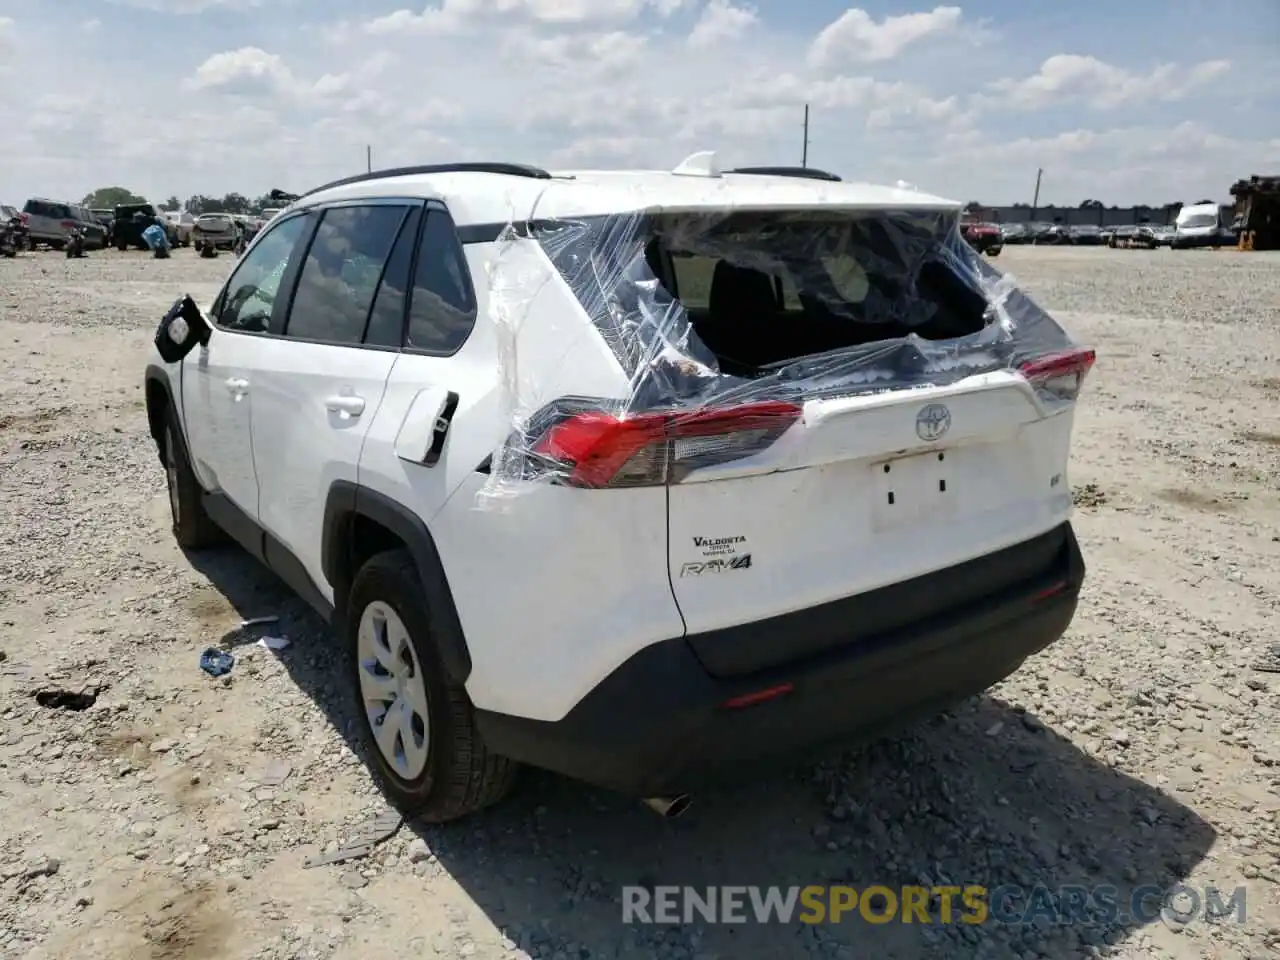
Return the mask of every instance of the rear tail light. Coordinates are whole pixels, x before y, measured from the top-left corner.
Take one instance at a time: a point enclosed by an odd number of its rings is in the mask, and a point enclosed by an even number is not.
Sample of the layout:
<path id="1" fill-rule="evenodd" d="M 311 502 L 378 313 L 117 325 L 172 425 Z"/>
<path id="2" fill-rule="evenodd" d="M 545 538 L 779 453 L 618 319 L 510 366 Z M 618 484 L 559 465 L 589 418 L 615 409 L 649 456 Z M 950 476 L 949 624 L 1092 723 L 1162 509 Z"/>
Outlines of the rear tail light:
<path id="1" fill-rule="evenodd" d="M 26 212 L 19 214 L 20 219 L 23 225 L 25 226 L 29 224 L 30 215 Z"/>
<path id="2" fill-rule="evenodd" d="M 732 710 L 743 709 L 773 700 L 793 692 L 794 688 L 793 683 L 786 683 L 734 697 L 721 704 L 722 709 Z"/>
<path id="3" fill-rule="evenodd" d="M 1020 365 L 1019 371 L 1032 386 L 1043 401 L 1051 405 L 1058 405 L 1074 401 L 1077 397 L 1087 374 L 1094 364 L 1096 357 L 1095 351 L 1088 349 L 1079 349 L 1037 357 Z"/>
<path id="4" fill-rule="evenodd" d="M 65 220 L 61 222 L 61 225 L 64 229 L 69 230 L 76 228 L 77 224 L 75 221 L 69 220 Z"/>
<path id="5" fill-rule="evenodd" d="M 531 422 L 544 424 L 527 443 L 536 474 L 549 475 L 568 485 L 586 488 L 609 488 L 662 485 L 681 482 L 692 470 L 745 458 L 769 447 L 802 416 L 802 407 L 788 402 L 762 402 L 681 412 L 612 413 L 598 408 L 546 412 Z"/>

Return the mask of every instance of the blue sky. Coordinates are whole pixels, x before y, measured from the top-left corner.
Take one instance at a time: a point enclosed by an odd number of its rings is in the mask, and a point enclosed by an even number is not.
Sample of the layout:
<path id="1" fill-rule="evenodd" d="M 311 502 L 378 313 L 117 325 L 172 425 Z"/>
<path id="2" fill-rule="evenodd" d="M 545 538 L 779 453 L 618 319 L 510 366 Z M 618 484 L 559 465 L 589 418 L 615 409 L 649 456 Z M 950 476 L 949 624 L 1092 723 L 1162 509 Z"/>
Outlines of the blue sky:
<path id="1" fill-rule="evenodd" d="M 0 201 L 19 204 L 30 195 L 77 198 L 98 186 L 121 184 L 151 197 L 304 188 L 363 168 L 367 143 L 378 166 L 460 159 L 515 159 L 551 166 L 673 166 L 694 150 L 716 149 L 727 164 L 799 162 L 803 103 L 812 105 L 809 162 L 852 179 L 905 180 L 942 195 L 994 203 L 1029 200 L 1038 166 L 1045 169 L 1042 202 L 1164 202 L 1226 196 L 1237 176 L 1280 170 L 1280 4 L 1273 0 L 990 0 L 954 4 L 757 0 L 364 0 L 0 0 L 0 122 L 6 138 Z"/>

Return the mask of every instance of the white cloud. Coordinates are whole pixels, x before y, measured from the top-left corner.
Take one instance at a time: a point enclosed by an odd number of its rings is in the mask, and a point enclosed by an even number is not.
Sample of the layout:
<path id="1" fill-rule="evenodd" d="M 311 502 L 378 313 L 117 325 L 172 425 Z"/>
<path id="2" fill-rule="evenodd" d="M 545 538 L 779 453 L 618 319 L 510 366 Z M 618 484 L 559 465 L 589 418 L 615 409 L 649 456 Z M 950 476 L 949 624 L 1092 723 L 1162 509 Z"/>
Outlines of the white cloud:
<path id="1" fill-rule="evenodd" d="M 810 63 L 815 66 L 828 68 L 857 63 L 878 63 L 894 59 L 911 46 L 926 38 L 954 32 L 960 25 L 963 10 L 955 6 L 937 6 L 932 11 L 884 17 L 878 24 L 865 10 L 852 7 L 821 31 L 813 42 L 809 54 Z"/>
<path id="2" fill-rule="evenodd" d="M 337 23 L 301 0 L 227 0 L 210 16 L 124 18 L 101 0 L 97 32 L 28 1 L 17 24 L 24 40 L 0 52 L 0 71 L 43 78 L 36 96 L 19 84 L 0 84 L 0 123 L 7 150 L 0 168 L 0 200 L 39 194 L 79 197 L 104 183 L 121 183 L 146 195 L 299 190 L 364 168 L 367 144 L 377 167 L 452 160 L 508 159 L 552 166 L 672 166 L 695 150 L 716 149 L 726 166 L 800 161 L 804 105 L 811 106 L 809 162 L 851 178 L 893 182 L 900 178 L 942 194 L 997 202 L 1021 198 L 1038 165 L 1046 169 L 1046 200 L 1070 202 L 1089 195 L 1113 202 L 1221 195 L 1240 174 L 1274 167 L 1276 69 L 1258 65 L 1249 95 L 1232 97 L 1210 82 L 1224 69 L 1218 62 L 1152 68 L 1158 48 L 1194 48 L 1135 32 L 1123 68 L 1106 64 L 1088 38 L 1101 27 L 1086 22 L 1073 35 L 1034 33 L 1012 13 L 997 34 L 956 6 L 899 7 L 898 17 L 851 10 L 824 29 L 802 28 L 780 8 L 753 0 L 435 0 L 382 0 Z M 123 45 L 137 42 L 158 51 L 156 82 L 143 83 L 110 64 Z M 63 60 L 51 73 L 41 61 L 45 36 L 57 36 Z M 158 9 L 189 10 L 214 0 L 129 0 Z M 1108 105 L 1105 129 L 1097 129 L 1089 105 Z M 1069 43 L 1078 57 L 1048 57 Z"/>
<path id="3" fill-rule="evenodd" d="M 91 18 L 80 22 L 79 29 L 87 33 L 92 33 L 97 31 L 101 28 L 102 24 L 100 20 L 96 18 Z"/>
<path id="4" fill-rule="evenodd" d="M 583 73 L 614 72 L 638 65 L 641 61 L 648 43 L 648 38 L 642 34 L 619 30 L 605 33 L 582 33 L 560 34 L 542 37 L 521 32 L 504 35 L 499 39 L 500 47 L 510 62 L 534 69 L 559 68 Z"/>
<path id="5" fill-rule="evenodd" d="M 199 65 L 188 84 L 193 90 L 210 90 L 236 94 L 266 96 L 288 94 L 296 90 L 299 83 L 279 55 L 269 53 L 257 47 L 244 47 L 236 50 L 215 54 Z"/>
<path id="6" fill-rule="evenodd" d="M 408 32 L 425 33 L 447 33 L 503 22 L 522 21 L 548 25 L 617 24 L 636 20 L 643 14 L 652 12 L 665 19 L 687 4 L 687 0 L 439 0 L 438 4 L 429 4 L 417 13 L 403 8 L 363 22 L 363 31 L 375 35 L 390 35 Z"/>
<path id="7" fill-rule="evenodd" d="M 218 9 L 229 10 L 249 10 L 263 6 L 266 0 L 108 0 L 116 4 L 154 12 L 182 15 L 195 15 Z"/>
<path id="8" fill-rule="evenodd" d="M 758 23 L 758 15 L 754 9 L 733 6 L 729 0 L 710 0 L 692 30 L 688 38 L 689 45 L 694 48 L 702 48 L 737 40 L 749 29 Z"/>
<path id="9" fill-rule="evenodd" d="M 1086 55 L 1058 54 L 1045 60 L 1035 75 L 1021 79 L 1006 78 L 992 83 L 990 89 L 1004 95 L 1004 102 L 1023 109 L 1035 109 L 1057 101 L 1075 99 L 1103 109 L 1154 101 L 1174 101 L 1182 99 L 1191 91 L 1225 74 L 1232 67 L 1228 60 L 1211 60 L 1188 66 L 1161 63 L 1147 73 L 1133 72 Z"/>

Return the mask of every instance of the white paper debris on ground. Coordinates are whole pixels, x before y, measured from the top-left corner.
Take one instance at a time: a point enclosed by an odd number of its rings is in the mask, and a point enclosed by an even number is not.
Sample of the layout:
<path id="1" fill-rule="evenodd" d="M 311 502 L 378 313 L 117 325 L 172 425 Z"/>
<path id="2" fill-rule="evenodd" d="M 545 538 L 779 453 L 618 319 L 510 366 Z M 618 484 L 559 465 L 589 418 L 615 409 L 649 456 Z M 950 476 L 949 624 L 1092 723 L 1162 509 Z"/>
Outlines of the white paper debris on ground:
<path id="1" fill-rule="evenodd" d="M 257 645 L 272 650 L 281 650 L 290 646 L 291 641 L 287 637 L 264 636 L 257 641 Z"/>

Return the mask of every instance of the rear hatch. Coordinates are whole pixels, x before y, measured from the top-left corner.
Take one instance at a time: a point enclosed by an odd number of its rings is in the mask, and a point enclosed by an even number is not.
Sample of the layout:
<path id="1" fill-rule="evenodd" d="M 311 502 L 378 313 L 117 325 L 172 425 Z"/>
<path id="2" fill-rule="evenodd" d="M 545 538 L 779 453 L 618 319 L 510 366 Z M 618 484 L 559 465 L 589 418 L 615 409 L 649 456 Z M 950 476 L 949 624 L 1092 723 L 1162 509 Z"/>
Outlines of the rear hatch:
<path id="1" fill-rule="evenodd" d="M 542 227 L 544 247 L 635 384 L 624 410 L 569 412 L 552 431 L 539 430 L 534 453 L 567 470 L 566 481 L 588 488 L 664 484 L 668 492 L 669 577 L 691 644 L 711 674 L 742 675 L 820 653 L 855 637 L 900 627 L 909 620 L 937 616 L 1042 575 L 1059 557 L 1072 504 L 1066 474 L 1075 398 L 1094 354 L 1078 347 L 1054 321 L 978 256 L 961 236 L 956 211 L 835 211 L 817 208 L 806 211 L 743 211 L 615 217 Z M 855 611 L 835 602 L 913 580 Z M 781 631 L 770 619 L 810 610 L 803 624 Z M 996 554 L 941 579 L 927 575 Z"/>
<path id="2" fill-rule="evenodd" d="M 68 231 L 75 223 L 72 218 L 70 205 L 54 201 L 32 199 L 27 202 L 24 208 L 27 218 L 28 228 L 33 235 L 42 239 L 64 239 Z"/>
<path id="3" fill-rule="evenodd" d="M 214 239 L 219 239 L 230 236 L 235 228 L 233 219 L 227 215 L 203 215 L 196 220 L 193 229 L 194 231 L 208 236 Z"/>

